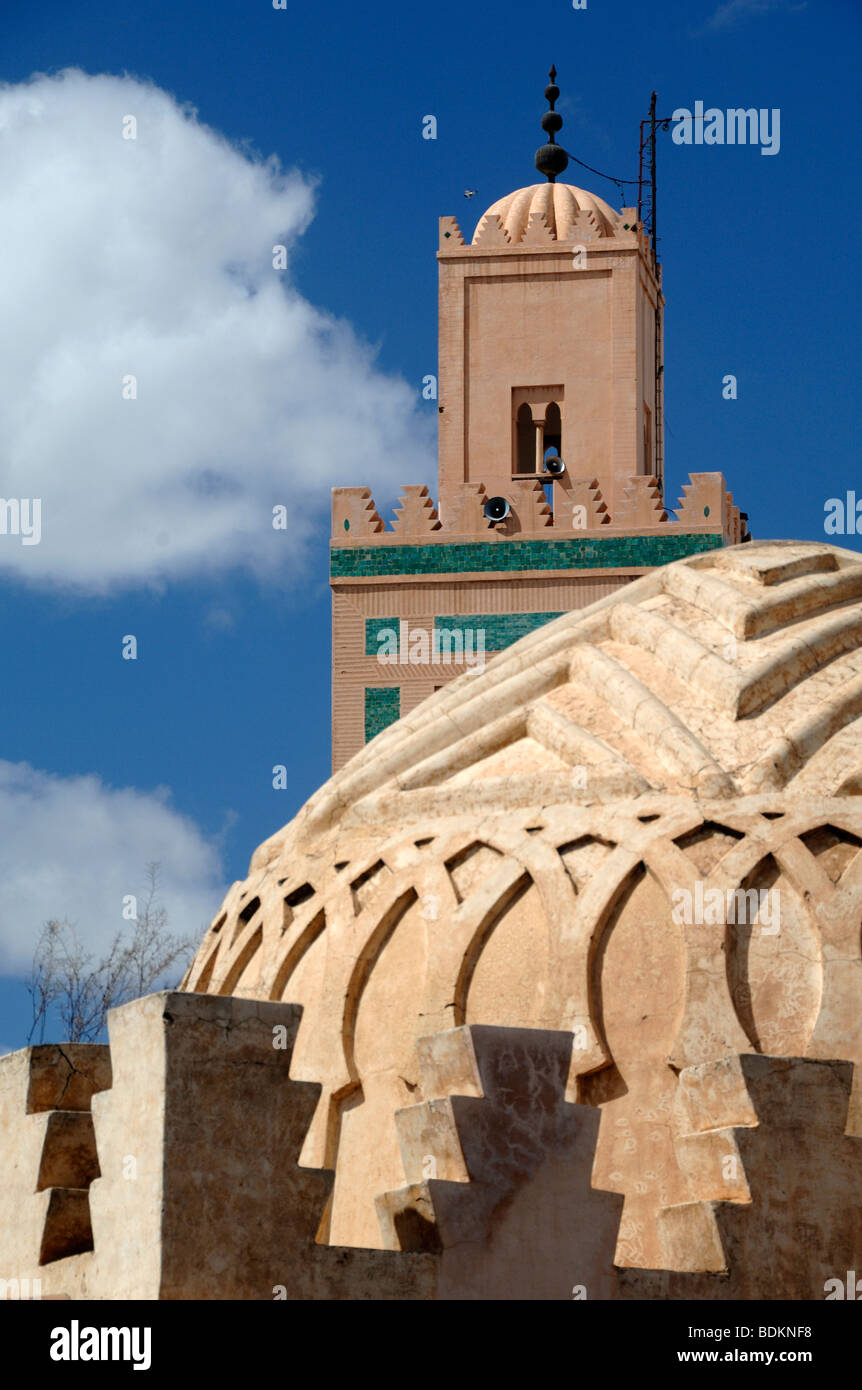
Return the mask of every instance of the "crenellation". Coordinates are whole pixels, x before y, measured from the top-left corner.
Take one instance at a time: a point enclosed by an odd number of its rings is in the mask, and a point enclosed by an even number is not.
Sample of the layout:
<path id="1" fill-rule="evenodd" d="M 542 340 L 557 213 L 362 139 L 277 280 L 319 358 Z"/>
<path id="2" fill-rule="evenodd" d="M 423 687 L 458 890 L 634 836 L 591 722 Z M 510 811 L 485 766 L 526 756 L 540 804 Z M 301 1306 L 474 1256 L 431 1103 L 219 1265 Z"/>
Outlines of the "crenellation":
<path id="1" fill-rule="evenodd" d="M 623 498 L 615 514 L 615 524 L 621 528 L 639 528 L 668 523 L 668 512 L 664 509 L 661 486 L 655 477 L 641 475 L 632 478 L 624 493 Z"/>
<path id="2" fill-rule="evenodd" d="M 342 544 L 361 540 L 366 541 L 385 532 L 384 522 L 377 512 L 369 489 L 365 487 L 345 487 L 333 489 L 332 508 L 333 537 L 338 536 Z"/>
<path id="3" fill-rule="evenodd" d="M 500 216 L 489 214 L 482 221 L 474 237 L 473 243 L 478 249 L 485 250 L 500 248 L 508 248 L 512 241 L 504 229 Z"/>
<path id="4" fill-rule="evenodd" d="M 5 1179 L 0 1191 L 0 1279 L 39 1281 L 44 1297 L 62 1292 L 56 1281 L 66 1279 L 73 1264 L 69 1296 L 79 1289 L 93 1246 L 90 1203 L 91 1187 L 99 1172 L 91 1110 L 92 1102 L 113 1084 L 109 1048 L 93 1043 L 32 1046 L 0 1058 L 0 1160 Z"/>
<path id="5" fill-rule="evenodd" d="M 597 479 L 577 479 L 567 475 L 565 488 L 561 488 L 555 500 L 553 525 L 564 533 L 580 529 L 590 531 L 611 527 L 612 520 L 598 483 Z"/>
<path id="6" fill-rule="evenodd" d="M 392 534 L 406 538 L 412 538 L 429 536 L 441 529 L 441 522 L 427 487 L 423 485 L 408 485 L 403 488 L 401 500 L 395 510 L 395 518 L 391 528 Z"/>
<path id="7" fill-rule="evenodd" d="M 541 213 L 531 213 L 528 225 L 522 239 L 522 244 L 526 246 L 542 246 L 546 247 L 555 245 L 555 239 L 548 224 L 546 216 Z"/>
<path id="8" fill-rule="evenodd" d="M 438 219 L 439 229 L 439 251 L 444 254 L 452 251 L 456 248 L 464 248 L 466 243 L 462 232 L 456 218 L 452 216 L 443 216 Z"/>
<path id="9" fill-rule="evenodd" d="M 439 513 L 426 485 L 405 485 L 392 523 L 384 523 L 368 488 L 333 490 L 331 544 L 333 551 L 354 546 L 397 545 L 414 541 L 444 545 L 456 538 L 498 544 L 508 536 L 540 536 L 550 531 L 559 536 L 583 529 L 633 537 L 649 534 L 703 534 L 725 544 L 736 544 L 741 522 L 730 493 L 723 489 L 721 475 L 693 474 L 684 488 L 676 513 L 668 513 L 663 504 L 661 489 L 655 477 L 637 476 L 630 478 L 618 509 L 612 516 L 597 478 L 575 478 L 565 475 L 555 493 L 553 504 L 547 500 L 541 478 L 489 477 L 481 483 L 464 483 L 442 498 Z M 504 495 L 511 506 L 511 518 L 496 527 L 483 513 L 485 502 L 491 495 Z"/>

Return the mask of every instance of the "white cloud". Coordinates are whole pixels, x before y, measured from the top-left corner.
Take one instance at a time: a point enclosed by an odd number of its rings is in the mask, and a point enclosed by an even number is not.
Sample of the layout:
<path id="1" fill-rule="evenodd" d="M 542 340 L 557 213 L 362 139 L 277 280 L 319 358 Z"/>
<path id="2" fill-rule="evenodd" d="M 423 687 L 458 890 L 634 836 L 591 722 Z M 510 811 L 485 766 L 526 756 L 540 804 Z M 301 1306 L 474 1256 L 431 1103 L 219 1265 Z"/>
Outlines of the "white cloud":
<path id="1" fill-rule="evenodd" d="M 374 351 L 346 324 L 316 310 L 272 267 L 273 245 L 292 248 L 313 217 L 314 191 L 308 180 L 235 148 L 161 89 L 129 77 L 93 76 L 73 70 L 0 89 L 0 290 L 5 311 L 0 351 L 0 460 L 3 497 L 43 499 L 43 538 L 37 546 L 0 534 L 0 569 L 43 583 L 64 583 L 95 591 L 242 564 L 266 573 L 297 566 L 312 527 L 328 520 L 330 486 L 366 483 L 386 497 L 401 483 L 432 475 L 432 423 L 418 405 L 418 391 L 375 368 Z M 272 531 L 272 506 L 290 506 L 291 530 Z M 137 400 L 122 399 L 122 378 L 137 377 Z M 122 139 L 124 116 L 137 120 L 137 139 Z M 342 254 L 351 255 L 347 230 Z"/>
<path id="2" fill-rule="evenodd" d="M 706 30 L 723 30 L 732 28 L 750 19 L 780 12 L 796 12 L 806 8 L 806 0 L 767 0 L 724 0 L 705 23 Z"/>
<path id="3" fill-rule="evenodd" d="M 45 920 L 65 917 L 76 924 L 82 941 L 98 953 L 126 926 L 122 914 L 124 895 L 135 894 L 140 904 L 146 889 L 146 864 L 159 861 L 159 899 L 168 910 L 168 931 L 198 939 L 217 909 L 224 892 L 218 847 L 206 839 L 194 822 L 170 806 L 170 795 L 164 788 L 151 793 L 108 787 L 95 776 L 59 777 L 34 769 L 29 764 L 0 761 L 0 974 L 26 971 L 30 964 L 36 935 Z"/>

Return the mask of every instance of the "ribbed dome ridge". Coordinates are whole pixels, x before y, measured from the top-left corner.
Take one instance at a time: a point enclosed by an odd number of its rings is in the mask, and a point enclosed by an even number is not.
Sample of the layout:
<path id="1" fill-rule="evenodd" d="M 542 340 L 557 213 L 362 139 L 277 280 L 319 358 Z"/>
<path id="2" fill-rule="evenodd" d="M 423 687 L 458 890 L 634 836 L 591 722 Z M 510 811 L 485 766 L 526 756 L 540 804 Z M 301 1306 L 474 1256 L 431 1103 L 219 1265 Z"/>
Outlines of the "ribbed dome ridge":
<path id="1" fill-rule="evenodd" d="M 599 197 L 572 185 L 544 182 L 517 190 L 496 201 L 480 219 L 473 242 L 477 241 L 478 229 L 488 215 L 498 215 L 512 243 L 520 242 L 526 232 L 532 213 L 540 214 L 544 216 L 553 237 L 562 242 L 571 238 L 578 214 L 582 211 L 593 212 L 602 236 L 613 236 L 619 225 L 622 217 Z"/>

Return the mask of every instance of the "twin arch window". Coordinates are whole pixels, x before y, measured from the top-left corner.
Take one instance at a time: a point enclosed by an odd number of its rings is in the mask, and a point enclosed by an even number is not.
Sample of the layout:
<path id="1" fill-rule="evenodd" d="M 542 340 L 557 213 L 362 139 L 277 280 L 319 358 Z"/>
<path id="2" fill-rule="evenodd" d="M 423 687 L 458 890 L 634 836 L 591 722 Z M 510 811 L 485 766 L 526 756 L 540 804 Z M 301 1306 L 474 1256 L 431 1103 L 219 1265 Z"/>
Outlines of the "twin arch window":
<path id="1" fill-rule="evenodd" d="M 523 400 L 524 395 L 538 396 L 542 388 L 531 388 L 514 392 L 513 475 L 542 474 L 545 458 L 552 454 L 562 455 L 562 414 L 559 399 Z M 522 398 L 518 404 L 517 396 Z"/>

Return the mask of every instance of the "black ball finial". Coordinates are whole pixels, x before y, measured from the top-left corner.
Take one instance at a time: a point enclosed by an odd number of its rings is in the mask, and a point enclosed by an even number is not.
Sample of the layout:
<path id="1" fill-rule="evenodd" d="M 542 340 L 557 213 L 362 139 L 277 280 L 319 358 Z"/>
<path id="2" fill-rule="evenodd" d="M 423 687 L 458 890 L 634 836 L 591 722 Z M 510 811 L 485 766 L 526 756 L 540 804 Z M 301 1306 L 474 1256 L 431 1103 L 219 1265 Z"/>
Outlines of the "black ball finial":
<path id="1" fill-rule="evenodd" d="M 555 110 L 555 103 L 561 93 L 555 82 L 557 69 L 552 65 L 549 72 L 550 83 L 545 89 L 544 95 L 549 104 L 549 111 L 543 114 L 541 125 L 549 138 L 548 142 L 536 151 L 534 163 L 537 170 L 545 175 L 550 182 L 555 182 L 557 175 L 563 173 L 568 164 L 568 156 L 555 139 L 555 135 L 561 128 L 563 123 L 562 118 Z"/>

